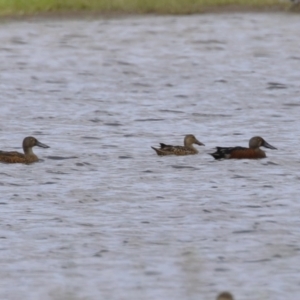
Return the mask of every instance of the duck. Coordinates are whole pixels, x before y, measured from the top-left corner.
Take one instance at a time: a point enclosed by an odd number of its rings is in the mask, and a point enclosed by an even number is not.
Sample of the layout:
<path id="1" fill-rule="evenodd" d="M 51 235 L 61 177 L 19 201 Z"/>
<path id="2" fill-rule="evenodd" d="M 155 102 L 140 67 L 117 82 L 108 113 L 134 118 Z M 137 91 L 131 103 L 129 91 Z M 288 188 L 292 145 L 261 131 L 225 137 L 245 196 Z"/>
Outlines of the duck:
<path id="1" fill-rule="evenodd" d="M 217 151 L 213 153 L 209 153 L 217 160 L 222 159 L 259 159 L 264 158 L 266 157 L 266 153 L 262 150 L 261 151 L 260 147 L 263 147 L 271 149 L 277 149 L 264 140 L 263 138 L 259 136 L 254 136 L 256 137 L 252 137 L 249 141 L 249 148 L 237 146 L 238 147 L 216 147 Z"/>
<path id="2" fill-rule="evenodd" d="M 217 296 L 216 300 L 234 300 L 234 299 L 231 293 L 227 292 L 223 292 L 221 293 Z"/>
<path id="3" fill-rule="evenodd" d="M 201 145 L 199 146 L 204 146 L 204 144 L 199 141 L 194 135 L 190 134 L 189 134 L 185 136 L 184 141 L 184 146 L 179 146 L 167 145 L 163 143 L 160 143 L 160 148 L 156 148 L 151 146 L 152 149 L 156 151 L 157 155 L 161 156 L 172 155 L 182 156 L 183 155 L 193 155 L 198 153 L 198 150 L 192 145 L 194 144 Z"/>
<path id="4" fill-rule="evenodd" d="M 44 148 L 50 148 L 49 146 L 38 141 L 35 137 L 29 136 L 24 138 L 23 143 L 23 148 L 24 154 L 16 151 L 0 151 L 0 162 L 9 163 L 18 163 L 29 164 L 35 162 L 39 160 L 37 156 L 33 153 L 32 149 L 35 145 L 36 146 Z"/>

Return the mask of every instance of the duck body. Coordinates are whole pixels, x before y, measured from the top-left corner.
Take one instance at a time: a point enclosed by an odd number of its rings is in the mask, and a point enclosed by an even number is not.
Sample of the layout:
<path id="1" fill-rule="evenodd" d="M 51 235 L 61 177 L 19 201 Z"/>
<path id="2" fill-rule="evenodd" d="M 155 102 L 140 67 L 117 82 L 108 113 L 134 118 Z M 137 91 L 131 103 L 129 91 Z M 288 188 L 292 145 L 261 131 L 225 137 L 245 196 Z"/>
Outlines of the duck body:
<path id="1" fill-rule="evenodd" d="M 218 295 L 216 300 L 234 300 L 234 299 L 231 293 L 227 292 L 223 292 Z"/>
<path id="2" fill-rule="evenodd" d="M 38 157 L 35 154 L 31 155 L 25 155 L 25 154 L 14 151 L 9 152 L 5 151 L 0 151 L 0 160 L 1 162 L 10 163 L 25 163 L 23 164 L 32 163 L 38 161 Z"/>
<path id="3" fill-rule="evenodd" d="M 266 157 L 266 153 L 262 150 L 258 148 L 259 149 L 254 149 L 243 147 L 238 146 L 236 147 L 216 147 L 217 151 L 216 152 L 211 154 L 215 159 L 259 159 L 264 158 Z"/>
<path id="4" fill-rule="evenodd" d="M 264 147 L 271 149 L 276 149 L 276 148 L 268 143 L 261 137 L 255 136 L 257 137 L 252 137 L 249 141 L 249 148 L 237 146 L 238 147 L 216 147 L 217 151 L 213 153 L 209 153 L 216 159 L 259 159 L 264 158 L 266 157 L 266 153 L 262 150 L 260 148 L 261 146 Z"/>
<path id="5" fill-rule="evenodd" d="M 162 143 L 160 143 L 160 148 L 151 147 L 152 149 L 156 151 L 157 155 L 161 156 L 172 155 L 180 156 L 197 154 L 198 150 L 193 146 L 193 144 L 204 145 L 204 144 L 197 140 L 194 135 L 186 135 L 184 139 L 184 146 L 177 146 L 169 145 Z"/>
<path id="6" fill-rule="evenodd" d="M 48 148 L 50 147 L 38 141 L 36 138 L 32 137 L 25 137 L 23 141 L 23 148 L 24 154 L 16 151 L 0 151 L 0 162 L 9 163 L 18 163 L 29 164 L 35 162 L 39 160 L 37 156 L 33 153 L 32 148 L 32 147 L 36 146 L 44 148 Z"/>

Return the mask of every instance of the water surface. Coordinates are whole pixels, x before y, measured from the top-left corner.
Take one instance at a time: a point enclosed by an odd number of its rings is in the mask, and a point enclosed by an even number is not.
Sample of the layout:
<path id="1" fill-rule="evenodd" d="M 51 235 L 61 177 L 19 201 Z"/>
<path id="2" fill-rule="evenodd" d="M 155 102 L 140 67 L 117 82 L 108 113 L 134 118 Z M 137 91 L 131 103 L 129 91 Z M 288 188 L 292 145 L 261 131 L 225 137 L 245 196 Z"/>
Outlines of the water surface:
<path id="1" fill-rule="evenodd" d="M 238 299 L 297 299 L 300 285 L 299 264 L 300 255 L 299 204 L 300 162 L 299 147 L 300 125 L 300 63 L 299 16 L 290 14 L 256 14 L 248 13 L 187 16 L 156 16 L 103 19 L 61 20 L 37 19 L 18 22 L 2 22 L 0 29 L 0 110 L 1 150 L 21 150 L 22 138 L 32 134 L 51 149 L 34 149 L 42 161 L 32 165 L 15 165 L 1 164 L 1 282 L 0 299 L 38 299 L 183 300 L 213 299 L 220 290 L 231 290 Z M 266 149 L 267 159 L 255 161 L 214 161 L 209 154 L 215 146 L 247 146 L 249 137 L 260 135 L 279 150 Z M 198 147 L 200 155 L 181 157 L 158 157 L 150 147 L 159 143 L 182 144 L 184 134 L 193 133 L 206 147 Z"/>

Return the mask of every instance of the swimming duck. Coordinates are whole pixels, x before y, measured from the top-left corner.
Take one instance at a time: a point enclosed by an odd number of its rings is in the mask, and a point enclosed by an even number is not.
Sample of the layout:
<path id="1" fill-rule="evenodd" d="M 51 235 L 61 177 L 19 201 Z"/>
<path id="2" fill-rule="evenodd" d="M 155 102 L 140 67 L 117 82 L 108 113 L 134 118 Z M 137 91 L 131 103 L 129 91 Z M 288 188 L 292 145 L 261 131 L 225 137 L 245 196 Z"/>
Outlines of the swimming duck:
<path id="1" fill-rule="evenodd" d="M 36 139 L 36 138 L 30 136 L 23 139 L 23 148 L 24 154 L 19 152 L 13 151 L 8 152 L 6 151 L 0 151 L 0 162 L 11 163 L 22 163 L 27 164 L 32 163 L 38 161 L 38 157 L 33 153 L 32 148 L 32 147 L 37 146 L 44 148 L 48 148 L 50 147 L 44 144 L 43 144 Z"/>
<path id="2" fill-rule="evenodd" d="M 185 136 L 184 141 L 184 146 L 179 146 L 167 145 L 163 143 L 160 143 L 160 148 L 150 147 L 156 151 L 157 155 L 161 156 L 170 155 L 188 155 L 197 154 L 198 150 L 197 149 L 193 147 L 193 144 L 203 145 L 204 147 L 204 144 L 197 140 L 195 136 L 190 134 Z"/>
<path id="3" fill-rule="evenodd" d="M 231 293 L 227 292 L 223 292 L 221 293 L 217 296 L 216 300 L 234 300 L 233 295 L 232 297 Z"/>
<path id="4" fill-rule="evenodd" d="M 252 137 L 249 141 L 249 148 L 243 147 L 216 147 L 217 151 L 214 153 L 209 153 L 216 159 L 259 159 L 264 158 L 266 157 L 266 153 L 258 147 L 265 147 L 271 149 L 278 149 L 266 142 L 262 137 L 257 136 L 253 137 Z"/>

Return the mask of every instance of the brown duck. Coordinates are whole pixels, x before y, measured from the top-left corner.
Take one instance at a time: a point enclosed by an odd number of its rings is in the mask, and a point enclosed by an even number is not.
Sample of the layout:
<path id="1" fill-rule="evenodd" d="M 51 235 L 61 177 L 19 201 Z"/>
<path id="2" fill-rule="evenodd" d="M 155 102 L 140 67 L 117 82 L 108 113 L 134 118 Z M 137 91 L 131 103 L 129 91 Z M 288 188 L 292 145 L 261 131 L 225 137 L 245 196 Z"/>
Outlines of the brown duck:
<path id="1" fill-rule="evenodd" d="M 261 151 L 260 147 L 265 147 L 271 149 L 276 149 L 276 148 L 265 141 L 262 137 L 257 136 L 253 137 L 249 140 L 249 148 L 243 147 L 216 147 L 217 151 L 213 153 L 209 153 L 216 159 L 259 159 L 264 158 L 266 157 L 266 153 L 262 150 Z"/>
<path id="2" fill-rule="evenodd" d="M 217 296 L 216 300 L 234 300 L 233 296 L 228 292 L 223 292 L 221 293 Z"/>
<path id="3" fill-rule="evenodd" d="M 27 164 L 32 163 L 38 161 L 38 157 L 33 153 L 32 148 L 32 147 L 37 146 L 44 148 L 48 148 L 50 147 L 38 141 L 36 138 L 30 136 L 23 139 L 23 148 L 24 154 L 19 152 L 13 151 L 8 152 L 6 151 L 0 151 L 0 162 L 11 163 L 22 163 Z"/>
<path id="4" fill-rule="evenodd" d="M 193 144 L 196 144 L 204 146 L 204 144 L 197 140 L 195 136 L 190 134 L 185 136 L 184 141 L 184 146 L 179 146 L 167 145 L 163 143 L 160 143 L 160 148 L 150 147 L 156 151 L 157 155 L 161 156 L 170 155 L 175 155 L 179 156 L 184 155 L 189 155 L 198 154 L 198 149 L 194 148 Z"/>

